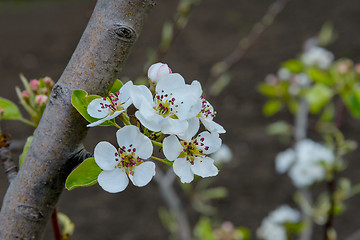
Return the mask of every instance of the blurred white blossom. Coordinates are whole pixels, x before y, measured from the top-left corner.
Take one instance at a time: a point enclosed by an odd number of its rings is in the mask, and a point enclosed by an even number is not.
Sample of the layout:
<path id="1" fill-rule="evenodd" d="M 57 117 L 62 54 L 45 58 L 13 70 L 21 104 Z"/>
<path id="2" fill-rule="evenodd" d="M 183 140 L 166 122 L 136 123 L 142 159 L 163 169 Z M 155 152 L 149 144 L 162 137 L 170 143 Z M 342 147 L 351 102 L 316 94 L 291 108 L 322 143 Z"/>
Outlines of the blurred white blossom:
<path id="1" fill-rule="evenodd" d="M 265 218 L 264 218 L 260 227 L 258 228 L 256 233 L 258 238 L 266 240 L 287 240 L 286 229 L 284 225 L 286 223 L 296 223 L 300 221 L 301 217 L 300 212 L 292 208 L 287 205 L 282 205 L 272 212 Z"/>
<path id="2" fill-rule="evenodd" d="M 314 66 L 319 67 L 319 68 L 324 70 L 328 68 L 333 61 L 334 59 L 334 54 L 329 51 L 323 48 L 317 46 L 313 46 L 305 51 L 301 57 L 301 60 L 305 65 L 310 66 Z"/>

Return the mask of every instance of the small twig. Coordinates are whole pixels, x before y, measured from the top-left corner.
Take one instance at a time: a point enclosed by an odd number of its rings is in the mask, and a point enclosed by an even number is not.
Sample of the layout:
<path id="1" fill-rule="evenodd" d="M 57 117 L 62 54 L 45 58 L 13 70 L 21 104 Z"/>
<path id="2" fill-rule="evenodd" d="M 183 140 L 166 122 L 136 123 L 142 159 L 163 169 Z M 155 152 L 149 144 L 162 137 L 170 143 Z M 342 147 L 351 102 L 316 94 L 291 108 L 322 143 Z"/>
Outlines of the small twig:
<path id="1" fill-rule="evenodd" d="M 307 135 L 308 119 L 308 109 L 309 107 L 307 101 L 304 99 L 300 99 L 300 103 L 299 108 L 295 116 L 294 129 L 294 135 L 295 143 L 305 139 Z M 306 229 L 301 233 L 299 240 L 307 240 L 311 239 L 312 234 L 313 230 L 313 225 L 312 216 L 307 212 L 303 206 L 302 208 L 303 220 L 306 225 Z M 312 197 L 311 193 L 308 189 L 304 188 L 299 188 L 298 190 L 300 191 L 304 198 L 307 203 L 311 205 L 312 203 Z"/>
<path id="2" fill-rule="evenodd" d="M 154 178 L 158 185 L 163 198 L 167 205 L 170 211 L 174 213 L 176 217 L 178 227 L 178 231 L 179 239 L 184 240 L 191 240 L 191 231 L 189 222 L 185 211 L 182 207 L 180 199 L 173 187 L 173 183 L 176 177 L 172 169 L 167 170 L 165 174 L 160 170 L 162 169 L 157 168 L 156 171 L 157 174 L 154 177 Z"/>
<path id="3" fill-rule="evenodd" d="M 54 239 L 57 240 L 62 240 L 62 236 L 60 230 L 60 228 L 57 216 L 57 207 L 55 207 L 52 214 L 51 219 L 54 235 Z"/>
<path id="4" fill-rule="evenodd" d="M 204 93 L 207 97 L 211 95 L 211 90 L 213 86 L 222 74 L 228 71 L 246 55 L 248 51 L 255 43 L 264 32 L 273 24 L 275 19 L 280 12 L 284 9 L 289 0 L 277 0 L 271 4 L 262 18 L 253 27 L 249 34 L 240 40 L 237 47 L 227 56 L 221 61 L 213 65 L 210 71 L 210 76 L 208 80 L 204 89 Z"/>

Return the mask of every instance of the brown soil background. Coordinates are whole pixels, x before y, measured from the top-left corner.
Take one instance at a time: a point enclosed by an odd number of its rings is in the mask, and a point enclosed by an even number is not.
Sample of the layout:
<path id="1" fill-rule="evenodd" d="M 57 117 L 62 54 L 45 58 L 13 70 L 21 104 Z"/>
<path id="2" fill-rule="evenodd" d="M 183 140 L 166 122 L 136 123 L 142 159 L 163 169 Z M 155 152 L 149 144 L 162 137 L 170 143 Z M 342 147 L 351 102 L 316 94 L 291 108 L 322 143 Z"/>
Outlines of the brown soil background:
<path id="1" fill-rule="evenodd" d="M 234 153 L 234 160 L 223 168 L 213 186 L 226 186 L 230 195 L 225 199 L 215 202 L 221 219 L 233 221 L 236 225 L 249 227 L 253 231 L 258 227 L 262 220 L 271 210 L 284 203 L 291 203 L 293 188 L 286 176 L 276 175 L 274 168 L 274 158 L 278 152 L 287 148 L 275 139 L 264 134 L 266 125 L 278 119 L 292 120 L 286 112 L 267 119 L 261 115 L 261 108 L 265 99 L 255 91 L 256 85 L 263 80 L 267 73 L 275 72 L 282 61 L 293 57 L 300 51 L 304 40 L 316 34 L 325 21 L 332 21 L 339 36 L 337 41 L 329 47 L 337 57 L 349 57 L 360 61 L 360 2 L 356 0 L 292 0 L 272 25 L 248 53 L 246 57 L 231 70 L 233 80 L 222 94 L 211 100 L 218 113 L 216 120 L 227 129 L 227 133 L 222 135 L 223 141 L 231 147 Z M 0 96 L 16 101 L 14 86 L 21 85 L 18 75 L 21 72 L 30 79 L 46 76 L 51 76 L 54 80 L 59 78 L 79 40 L 90 16 L 94 1 L 79 1 L 51 2 L 42 1 L 29 4 L 6 6 L 0 9 Z M 69 215 L 76 225 L 75 233 L 71 239 L 77 240 L 114 239 L 167 239 L 167 233 L 161 224 L 157 214 L 158 207 L 164 204 L 156 185 L 153 181 L 146 187 L 139 189 L 131 185 L 121 194 L 109 194 L 103 191 L 96 185 L 90 188 L 77 189 L 71 192 L 64 191 L 59 203 L 59 210 Z M 202 4 L 194 9 L 187 28 L 179 35 L 165 60 L 175 72 L 181 73 L 189 83 L 193 78 L 205 83 L 211 66 L 232 51 L 239 41 L 261 17 L 272 0 L 223 0 L 204 0 Z M 160 0 L 149 16 L 142 33 L 121 75 L 133 79 L 143 72 L 142 68 L 148 48 L 157 46 L 163 20 L 170 20 L 178 2 L 174 0 Z M 359 208 L 360 198 L 357 196 L 348 201 L 348 212 L 336 218 L 335 223 L 340 240 L 344 239 L 360 227 Z M 16 122 L 3 122 L 2 127 L 13 136 L 14 159 L 17 159 L 27 136 L 32 133 L 32 129 Z M 115 142 L 113 129 L 90 129 L 85 145 L 88 150 L 92 151 L 96 143 L 102 140 Z M 349 156 L 350 166 L 344 174 L 350 177 L 355 183 L 360 181 L 360 165 L 358 157 L 359 150 Z M 351 119 L 347 113 L 344 130 L 347 137 L 359 141 L 359 121 Z M 0 199 L 5 193 L 8 184 L 4 173 L 0 170 Z M 49 228 L 44 239 L 53 239 Z M 193 224 L 197 219 L 197 214 L 190 214 Z M 320 229 L 316 229 L 317 233 L 313 239 L 320 239 Z M 185 202 L 186 209 L 191 210 L 190 206 Z"/>

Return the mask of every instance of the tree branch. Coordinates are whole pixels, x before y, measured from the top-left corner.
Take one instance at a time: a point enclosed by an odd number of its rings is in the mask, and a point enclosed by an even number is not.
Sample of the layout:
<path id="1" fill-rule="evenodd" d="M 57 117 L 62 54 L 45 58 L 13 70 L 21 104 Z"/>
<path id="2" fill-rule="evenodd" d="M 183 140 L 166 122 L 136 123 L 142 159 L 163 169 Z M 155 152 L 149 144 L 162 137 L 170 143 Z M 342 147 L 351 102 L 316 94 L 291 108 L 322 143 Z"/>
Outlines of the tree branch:
<path id="1" fill-rule="evenodd" d="M 42 239 L 46 224 L 64 187 L 66 178 L 73 168 L 77 165 L 79 161 L 72 161 L 75 153 L 82 149 L 82 142 L 87 132 L 86 122 L 71 105 L 71 95 L 73 89 L 82 89 L 91 94 L 103 95 L 109 90 L 124 64 L 140 32 L 146 16 L 153 5 L 152 0 L 98 0 L 91 18 L 75 51 L 63 74 L 53 89 L 43 116 L 35 133 L 34 138 L 21 168 L 16 178 L 10 185 L 4 198 L 0 216 L 0 239 Z"/>
<path id="2" fill-rule="evenodd" d="M 168 169 L 165 174 L 160 170 L 162 169 L 157 168 L 157 173 L 154 178 L 158 185 L 163 198 L 167 205 L 169 210 L 175 214 L 178 227 L 178 236 L 180 240 L 187 240 L 191 239 L 191 230 L 189 222 L 185 211 L 182 206 L 181 201 L 175 191 L 173 187 L 173 183 L 176 177 L 172 169 Z"/>
<path id="3" fill-rule="evenodd" d="M 11 152 L 9 148 L 9 146 L 7 142 L 7 136 L 5 135 L 1 135 L 0 133 L 0 160 L 3 166 L 9 182 L 10 184 L 16 177 L 18 169 L 11 156 Z"/>

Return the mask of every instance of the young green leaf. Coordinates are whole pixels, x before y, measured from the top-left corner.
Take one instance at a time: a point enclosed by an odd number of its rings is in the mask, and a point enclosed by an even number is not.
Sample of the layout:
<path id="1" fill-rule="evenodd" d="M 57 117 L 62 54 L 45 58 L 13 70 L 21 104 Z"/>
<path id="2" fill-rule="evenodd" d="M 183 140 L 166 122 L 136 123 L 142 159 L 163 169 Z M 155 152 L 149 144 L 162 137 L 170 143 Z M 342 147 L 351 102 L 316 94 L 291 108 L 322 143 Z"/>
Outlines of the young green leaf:
<path id="1" fill-rule="evenodd" d="M 305 98 L 308 102 L 310 106 L 310 112 L 313 113 L 318 113 L 331 99 L 334 93 L 332 89 L 322 84 L 316 84 L 308 90 L 305 94 Z"/>
<path id="2" fill-rule="evenodd" d="M 123 84 L 118 78 L 114 83 L 112 87 L 109 92 L 109 94 L 112 93 L 114 93 L 120 90 L 120 89 L 123 85 Z"/>
<path id="3" fill-rule="evenodd" d="M 290 72 L 295 73 L 299 73 L 303 71 L 303 66 L 302 62 L 296 59 L 291 59 L 287 61 L 282 64 L 282 68 L 283 67 L 287 68 Z"/>
<path id="4" fill-rule="evenodd" d="M 91 101 L 97 98 L 101 98 L 101 96 L 95 95 L 89 95 L 86 91 L 78 89 L 73 91 L 71 99 L 71 103 L 84 118 L 91 123 L 96 121 L 99 120 L 90 116 L 87 111 L 87 107 Z M 113 125 L 114 119 L 112 119 L 104 122 L 105 123 L 100 124 L 100 126 L 109 126 Z"/>
<path id="5" fill-rule="evenodd" d="M 89 158 L 85 160 L 80 164 L 80 165 L 71 172 L 66 181 L 65 185 L 66 189 L 71 190 L 72 190 L 78 187 L 84 187 L 91 186 L 97 183 L 97 179 L 102 170 L 101 169 L 96 163 L 94 158 Z"/>
<path id="6" fill-rule="evenodd" d="M 27 139 L 23 149 L 23 151 L 19 158 L 19 165 L 21 168 L 21 166 L 26 155 L 31 143 L 32 143 L 33 139 L 33 136 L 29 136 Z"/>
<path id="7" fill-rule="evenodd" d="M 283 105 L 283 104 L 280 100 L 274 99 L 270 99 L 272 100 L 267 101 L 264 106 L 263 109 L 263 114 L 266 116 L 271 116 L 273 115 L 282 109 Z"/>
<path id="8" fill-rule="evenodd" d="M 0 119 L 17 120 L 21 119 L 22 117 L 20 112 L 16 104 L 4 98 L 1 98 L 0 96 L 0 107 L 3 111 L 3 113 Z"/>

